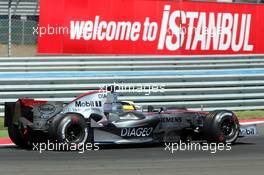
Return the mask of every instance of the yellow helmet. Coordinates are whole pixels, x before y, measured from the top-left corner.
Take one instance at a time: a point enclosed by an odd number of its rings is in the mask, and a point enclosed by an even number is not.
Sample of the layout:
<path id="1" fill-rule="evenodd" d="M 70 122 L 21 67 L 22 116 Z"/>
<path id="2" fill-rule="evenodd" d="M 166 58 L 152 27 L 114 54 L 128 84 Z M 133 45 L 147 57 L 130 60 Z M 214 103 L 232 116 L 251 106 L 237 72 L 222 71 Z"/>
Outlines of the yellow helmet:
<path id="1" fill-rule="evenodd" d="M 136 110 L 136 108 L 133 102 L 131 101 L 123 101 L 121 102 L 122 106 L 122 109 L 125 110 Z"/>

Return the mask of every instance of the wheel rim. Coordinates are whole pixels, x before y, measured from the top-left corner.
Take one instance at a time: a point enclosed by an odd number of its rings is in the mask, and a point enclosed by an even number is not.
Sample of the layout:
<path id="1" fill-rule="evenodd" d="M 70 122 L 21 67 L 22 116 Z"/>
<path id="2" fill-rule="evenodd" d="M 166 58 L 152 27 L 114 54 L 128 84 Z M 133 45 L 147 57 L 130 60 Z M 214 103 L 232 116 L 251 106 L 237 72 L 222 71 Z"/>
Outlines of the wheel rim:
<path id="1" fill-rule="evenodd" d="M 70 143 L 76 143 L 82 141 L 83 135 L 84 137 L 84 132 L 80 125 L 74 124 L 71 125 L 66 129 L 65 134 L 65 139 Z"/>
<path id="2" fill-rule="evenodd" d="M 234 135 L 236 128 L 236 124 L 233 120 L 229 119 L 226 119 L 222 122 L 221 127 L 221 131 L 225 137 L 229 137 Z"/>

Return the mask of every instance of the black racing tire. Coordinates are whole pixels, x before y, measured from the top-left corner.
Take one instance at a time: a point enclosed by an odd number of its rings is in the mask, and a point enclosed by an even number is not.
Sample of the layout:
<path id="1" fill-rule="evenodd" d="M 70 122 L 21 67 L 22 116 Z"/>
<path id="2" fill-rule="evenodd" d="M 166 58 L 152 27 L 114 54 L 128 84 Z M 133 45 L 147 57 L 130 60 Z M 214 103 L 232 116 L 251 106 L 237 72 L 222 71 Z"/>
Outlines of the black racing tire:
<path id="1" fill-rule="evenodd" d="M 83 117 L 77 114 L 65 114 L 61 121 L 59 122 L 56 134 L 57 141 L 60 143 L 75 144 L 85 143 L 87 141 L 88 135 L 88 128 L 86 124 L 86 122 Z"/>
<path id="2" fill-rule="evenodd" d="M 48 136 L 50 141 L 55 141 L 56 143 L 57 139 L 57 134 L 58 126 L 63 118 L 64 116 L 64 114 L 58 114 L 58 115 L 54 117 L 49 126 L 48 131 Z"/>
<path id="3" fill-rule="evenodd" d="M 25 135 L 22 130 L 23 129 L 20 129 L 18 125 L 12 124 L 14 125 L 9 126 L 8 128 L 8 132 L 9 136 L 13 143 L 17 145 L 19 147 L 24 149 L 28 149 L 32 147 L 32 145 L 30 141 L 30 137 L 29 134 Z"/>
<path id="4" fill-rule="evenodd" d="M 237 139 L 239 134 L 240 128 L 240 127 L 238 119 L 234 113 L 230 111 L 226 110 L 219 110 L 211 112 L 205 117 L 204 124 L 203 131 L 205 139 L 210 142 L 223 143 L 234 143 Z"/>

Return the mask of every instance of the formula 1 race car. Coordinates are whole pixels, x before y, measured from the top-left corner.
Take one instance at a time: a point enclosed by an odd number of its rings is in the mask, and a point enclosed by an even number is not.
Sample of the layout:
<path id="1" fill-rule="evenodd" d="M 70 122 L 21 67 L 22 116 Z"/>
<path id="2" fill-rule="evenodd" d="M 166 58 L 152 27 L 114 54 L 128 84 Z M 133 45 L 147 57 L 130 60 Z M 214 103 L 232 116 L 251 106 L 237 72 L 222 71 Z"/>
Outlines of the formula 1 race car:
<path id="1" fill-rule="evenodd" d="M 234 143 L 239 136 L 246 136 L 246 132 L 241 132 L 240 124 L 237 117 L 233 112 L 226 110 L 218 110 L 211 112 L 194 111 L 183 108 L 172 107 L 165 109 L 155 110 L 152 106 L 148 106 L 146 111 L 132 102 L 126 101 L 118 101 L 118 96 L 117 92 L 97 90 L 80 95 L 69 103 L 65 105 L 61 102 L 52 102 L 30 99 L 20 99 L 16 102 L 7 102 L 5 105 L 5 125 L 8 129 L 9 135 L 12 141 L 17 145 L 24 148 L 31 147 L 33 142 L 54 141 L 61 143 L 75 144 L 86 143 L 115 144 L 155 143 L 184 141 L 188 142 L 194 140 L 204 140 L 210 142 Z"/>

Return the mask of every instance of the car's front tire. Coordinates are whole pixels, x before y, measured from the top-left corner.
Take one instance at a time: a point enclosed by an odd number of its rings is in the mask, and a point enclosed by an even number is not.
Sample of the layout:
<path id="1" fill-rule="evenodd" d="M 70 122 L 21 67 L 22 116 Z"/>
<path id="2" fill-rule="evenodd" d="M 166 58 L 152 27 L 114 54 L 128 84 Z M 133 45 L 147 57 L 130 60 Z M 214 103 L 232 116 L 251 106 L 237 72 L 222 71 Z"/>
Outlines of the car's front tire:
<path id="1" fill-rule="evenodd" d="M 234 113 L 230 111 L 224 110 L 219 110 L 211 112 L 205 117 L 204 123 L 203 132 L 206 140 L 210 142 L 215 142 L 220 143 L 218 142 L 227 143 L 234 143 L 237 139 L 239 134 L 240 128 L 238 119 Z"/>

